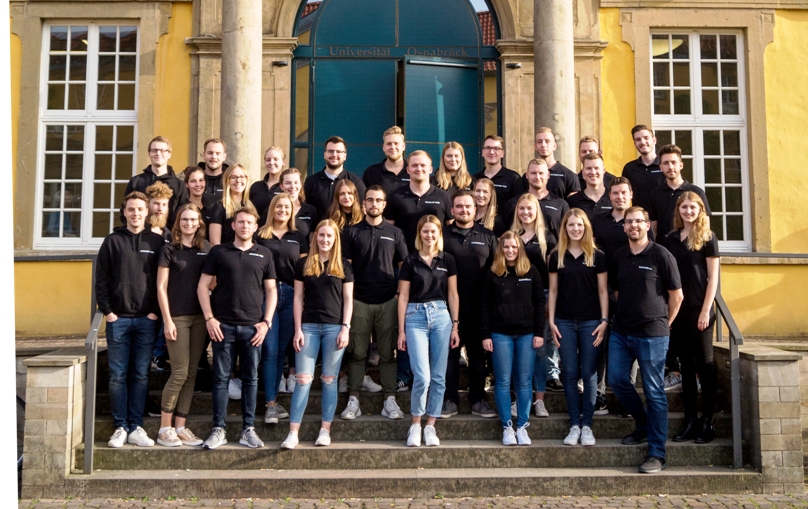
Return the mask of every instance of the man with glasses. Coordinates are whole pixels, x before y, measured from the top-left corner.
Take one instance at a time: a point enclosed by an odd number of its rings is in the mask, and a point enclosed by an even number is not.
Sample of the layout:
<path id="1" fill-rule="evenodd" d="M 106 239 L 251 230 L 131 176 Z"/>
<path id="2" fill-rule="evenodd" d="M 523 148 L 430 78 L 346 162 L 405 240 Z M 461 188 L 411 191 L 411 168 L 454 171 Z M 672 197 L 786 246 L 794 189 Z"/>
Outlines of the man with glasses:
<path id="1" fill-rule="evenodd" d="M 177 207 L 188 201 L 188 192 L 183 180 L 177 177 L 172 167 L 167 164 L 171 156 L 171 145 L 169 140 L 162 136 L 157 136 L 151 140 L 148 146 L 150 165 L 145 168 L 142 173 L 131 178 L 125 190 L 124 196 L 136 191 L 145 194 L 148 187 L 159 181 L 170 187 L 173 193 L 169 202 L 168 215 L 166 226 L 169 230 L 173 227 Z"/>
<path id="2" fill-rule="evenodd" d="M 482 153 L 484 160 L 485 168 L 481 171 L 473 176 L 475 181 L 484 178 L 488 178 L 493 182 L 495 189 L 497 202 L 499 209 L 498 214 L 502 209 L 503 205 L 511 199 L 523 193 L 525 187 L 518 173 L 503 166 L 502 161 L 505 152 L 504 145 L 504 139 L 498 136 L 490 135 L 485 138 Z"/>
<path id="3" fill-rule="evenodd" d="M 356 186 L 360 201 L 364 200 L 366 186 L 360 177 L 347 171 L 344 167 L 344 163 L 347 157 L 347 147 L 345 141 L 340 136 L 333 136 L 325 142 L 324 158 L 326 165 L 324 169 L 306 178 L 304 185 L 304 190 L 306 202 L 314 206 L 317 212 L 317 220 L 313 223 L 317 224 L 321 220 L 327 217 L 327 212 L 332 200 L 335 185 L 337 181 L 346 178 L 351 180 Z"/>
<path id="4" fill-rule="evenodd" d="M 676 261 L 669 251 L 649 239 L 650 222 L 647 212 L 640 207 L 630 207 L 625 214 L 625 231 L 630 245 L 621 248 L 614 254 L 609 265 L 609 280 L 617 302 L 609 343 L 608 362 L 608 382 L 618 399 L 635 421 L 635 430 L 621 441 L 628 446 L 648 442 L 648 455 L 638 469 L 640 473 L 655 473 L 666 468 L 666 442 L 668 427 L 668 409 L 664 386 L 664 369 L 669 343 L 670 327 L 676 316 L 683 299 L 681 280 Z M 631 366 L 636 359 L 639 365 L 647 408 L 643 403 L 630 379 Z"/>

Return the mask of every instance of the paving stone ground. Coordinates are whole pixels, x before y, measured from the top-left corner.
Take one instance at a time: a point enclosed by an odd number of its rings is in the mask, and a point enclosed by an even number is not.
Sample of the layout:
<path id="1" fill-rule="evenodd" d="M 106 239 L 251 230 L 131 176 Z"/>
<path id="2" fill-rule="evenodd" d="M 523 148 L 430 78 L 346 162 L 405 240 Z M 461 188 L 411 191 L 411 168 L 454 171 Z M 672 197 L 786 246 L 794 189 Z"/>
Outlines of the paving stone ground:
<path id="1" fill-rule="evenodd" d="M 808 508 L 808 492 L 799 494 L 765 495 L 642 496 L 636 497 L 516 497 L 441 499 L 248 499 L 226 500 L 189 499 L 183 500 L 152 499 L 34 500 L 19 500 L 18 509 L 54 509 L 58 508 L 75 509 L 170 509 L 174 508 L 215 509 L 546 509 L 608 509 L 612 508 L 669 509 L 773 509 Z"/>

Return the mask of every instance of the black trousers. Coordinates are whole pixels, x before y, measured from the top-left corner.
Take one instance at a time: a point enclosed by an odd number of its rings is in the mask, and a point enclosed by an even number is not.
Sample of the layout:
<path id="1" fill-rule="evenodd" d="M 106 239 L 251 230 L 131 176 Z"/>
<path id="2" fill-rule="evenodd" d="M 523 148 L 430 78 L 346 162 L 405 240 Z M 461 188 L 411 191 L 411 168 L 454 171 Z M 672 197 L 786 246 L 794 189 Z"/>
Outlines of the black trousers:
<path id="1" fill-rule="evenodd" d="M 485 398 L 485 380 L 489 371 L 486 364 L 491 365 L 490 354 L 482 348 L 480 313 L 466 313 L 460 312 L 459 319 L 459 332 L 461 343 L 457 348 L 450 348 L 446 374 L 446 387 L 444 399 L 455 403 L 459 403 L 459 371 L 460 347 L 465 345 L 468 357 L 470 382 L 469 391 L 469 397 L 472 405 Z"/>
<path id="2" fill-rule="evenodd" d="M 698 330 L 698 319 L 700 312 L 700 308 L 682 308 L 679 312 L 671 327 L 670 343 L 670 350 L 674 350 L 681 364 L 682 386 L 686 417 L 697 418 L 697 409 L 698 394 L 696 374 L 701 384 L 702 398 L 702 417 L 712 420 L 716 404 L 717 382 L 716 369 L 713 353 L 713 339 L 715 323 L 715 314 L 710 317 L 709 326 L 703 331 Z"/>

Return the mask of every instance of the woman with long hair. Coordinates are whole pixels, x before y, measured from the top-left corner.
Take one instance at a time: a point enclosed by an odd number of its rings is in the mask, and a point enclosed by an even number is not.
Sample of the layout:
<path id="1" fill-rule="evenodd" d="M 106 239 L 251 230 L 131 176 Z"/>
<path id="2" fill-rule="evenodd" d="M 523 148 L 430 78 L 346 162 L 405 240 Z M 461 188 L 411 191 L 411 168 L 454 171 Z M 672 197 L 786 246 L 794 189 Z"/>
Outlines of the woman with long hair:
<path id="1" fill-rule="evenodd" d="M 315 243 L 307 257 L 298 261 L 294 278 L 294 347 L 296 351 L 297 380 L 292 398 L 290 412 L 290 432 L 280 447 L 291 450 L 299 444 L 298 431 L 306 408 L 318 354 L 322 352 L 322 424 L 315 446 L 326 446 L 331 444 L 330 430 L 337 403 L 337 377 L 342 357 L 349 340 L 349 331 L 353 308 L 353 273 L 350 263 L 342 255 L 339 229 L 332 219 L 325 219 L 319 223 L 314 233 Z"/>
<path id="2" fill-rule="evenodd" d="M 171 359 L 171 374 L 163 390 L 161 408 L 161 421 L 157 444 L 169 447 L 184 445 L 199 446 L 204 442 L 185 426 L 191 403 L 199 360 L 205 350 L 207 334 L 205 320 L 196 293 L 209 245 L 205 238 L 205 227 L 201 211 L 193 202 L 180 207 L 172 232 L 172 241 L 164 245 L 160 253 L 157 276 L 158 301 L 162 314 L 167 348 Z"/>
<path id="3" fill-rule="evenodd" d="M 277 286 L 278 299 L 270 328 L 262 345 L 262 371 L 265 395 L 265 423 L 274 423 L 289 416 L 288 412 L 275 401 L 282 383 L 286 393 L 286 386 L 283 380 L 283 367 L 285 354 L 294 334 L 293 300 L 294 296 L 294 273 L 297 262 L 307 255 L 309 249 L 308 238 L 296 229 L 293 211 L 292 197 L 282 192 L 274 196 L 268 208 L 271 215 L 264 226 L 257 232 L 256 242 L 272 251 L 277 277 Z"/>
<path id="4" fill-rule="evenodd" d="M 251 185 L 249 189 L 249 199 L 259 214 L 260 218 L 260 224 L 263 225 L 267 217 L 266 211 L 273 197 L 281 192 L 280 183 L 280 176 L 286 161 L 286 156 L 283 150 L 279 147 L 275 146 L 271 146 L 264 153 L 263 161 L 267 172 L 261 181 L 256 182 Z"/>
<path id="5" fill-rule="evenodd" d="M 529 261 L 522 240 L 516 232 L 508 231 L 500 237 L 491 269 L 485 275 L 482 299 L 482 317 L 483 348 L 492 353 L 495 381 L 495 398 L 503 430 L 503 445 L 531 445 L 527 432 L 531 404 L 532 380 L 536 355 L 534 351 L 543 345 L 545 298 L 541 279 L 537 269 Z M 517 418 L 515 431 L 509 413 L 512 405 L 510 393 L 511 381 L 513 383 L 516 400 Z"/>
<path id="6" fill-rule="evenodd" d="M 305 195 L 302 184 L 303 180 L 301 172 L 296 168 L 291 168 L 284 170 L 281 174 L 281 190 L 291 196 L 294 208 L 293 212 L 296 226 L 307 238 L 314 229 L 317 213 L 314 206 L 305 202 Z"/>
<path id="7" fill-rule="evenodd" d="M 227 168 L 222 178 L 223 192 L 221 200 L 211 206 L 209 238 L 211 245 L 233 242 L 236 237 L 232 225 L 233 218 L 236 211 L 243 207 L 252 205 L 246 192 L 250 185 L 250 180 L 245 168 L 239 164 L 233 164 Z"/>
<path id="8" fill-rule="evenodd" d="M 398 318 L 399 326 L 398 349 L 409 353 L 410 363 L 414 378 L 411 396 L 411 408 L 412 422 L 408 433 L 407 446 L 421 446 L 421 422 L 423 414 L 427 413 L 427 423 L 423 430 L 424 442 L 426 446 L 438 446 L 440 442 L 436 434 L 435 425 L 436 419 L 440 417 L 445 389 L 445 377 L 450 345 L 453 349 L 459 345 L 458 325 L 459 301 L 457 289 L 457 270 L 454 256 L 444 252 L 441 221 L 432 214 L 421 217 L 417 226 L 418 235 L 415 240 L 416 251 L 410 254 L 401 265 L 399 279 Z"/>
<path id="9" fill-rule="evenodd" d="M 595 246 L 592 228 L 586 213 L 578 208 L 573 208 L 566 213 L 562 220 L 557 248 L 550 253 L 548 265 L 550 285 L 548 303 L 549 326 L 555 343 L 559 350 L 563 367 L 562 372 L 564 391 L 570 422 L 570 431 L 563 444 L 592 446 L 596 443 L 592 430 L 592 424 L 597 394 L 597 363 L 601 345 L 608 328 L 608 309 L 607 268 L 605 254 Z M 580 400 L 577 385 L 580 376 L 583 381 L 583 405 Z"/>
<path id="10" fill-rule="evenodd" d="M 716 369 L 713 354 L 712 341 L 716 317 L 712 307 L 718 287 L 720 264 L 717 237 L 710 229 L 705 205 L 699 195 L 687 190 L 678 198 L 674 215 L 674 230 L 662 239 L 662 244 L 674 255 L 681 276 L 684 300 L 676 317 L 671 326 L 670 347 L 680 360 L 685 411 L 685 421 L 682 429 L 672 440 L 679 442 L 695 439 L 695 443 L 710 443 L 715 437 L 713 418 L 717 392 Z M 697 376 L 701 384 L 702 404 L 702 418 L 698 418 L 698 391 Z"/>
<path id="11" fill-rule="evenodd" d="M 497 237 L 501 236 L 508 229 L 502 217 L 497 214 L 497 205 L 495 188 L 493 183 L 490 179 L 483 177 L 475 182 L 473 190 L 476 208 L 475 222 L 494 232 Z"/>
<path id="12" fill-rule="evenodd" d="M 334 192 L 331 205 L 328 210 L 329 219 L 335 222 L 341 232 L 347 227 L 359 223 L 364 218 L 357 188 L 351 180 L 347 179 L 342 179 L 337 181 L 334 187 Z"/>
<path id="13" fill-rule="evenodd" d="M 450 141 L 445 144 L 442 151 L 439 167 L 434 177 L 433 184 L 445 191 L 451 196 L 456 191 L 462 189 L 471 190 L 473 182 L 471 175 L 468 171 L 462 146 L 458 142 Z"/>
<path id="14" fill-rule="evenodd" d="M 210 207 L 214 201 L 213 195 L 205 193 L 206 187 L 206 177 L 203 169 L 198 166 L 188 166 L 183 173 L 184 182 L 188 191 L 188 202 L 194 205 L 200 210 L 206 229 L 206 236 L 208 233 L 207 227 L 210 220 Z"/>

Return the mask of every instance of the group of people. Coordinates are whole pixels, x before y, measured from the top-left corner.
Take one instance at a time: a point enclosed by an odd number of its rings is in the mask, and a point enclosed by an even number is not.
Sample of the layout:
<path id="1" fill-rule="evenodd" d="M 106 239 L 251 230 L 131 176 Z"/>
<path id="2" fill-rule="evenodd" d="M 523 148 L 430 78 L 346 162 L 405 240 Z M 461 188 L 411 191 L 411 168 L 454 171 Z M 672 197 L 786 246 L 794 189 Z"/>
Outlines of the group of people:
<path id="1" fill-rule="evenodd" d="M 180 178 L 168 164 L 172 145 L 160 136 L 148 143 L 150 166 L 130 181 L 122 207 L 124 223 L 106 238 L 98 254 L 95 291 L 99 308 L 106 317 L 112 413 L 116 429 L 108 446 L 155 445 L 142 428 L 150 361 L 157 334 L 164 336 L 172 370 L 162 394 L 159 445 L 199 445 L 212 450 L 227 442 L 225 419 L 229 387 L 240 371 L 242 427 L 239 443 L 252 448 L 264 446 L 254 427 L 259 367 L 263 376 L 266 423 L 289 419 L 290 431 L 281 448 L 294 449 L 318 362 L 321 367 L 322 423 L 315 445 L 328 446 L 341 378 L 347 379 L 348 402 L 340 417 L 349 421 L 362 415 L 358 394 L 372 382 L 366 370 L 371 341 L 375 342 L 384 401 L 382 415 L 390 419 L 404 419 L 395 394 L 412 386 L 407 446 L 439 446 L 436 421 L 457 414 L 461 347 L 467 356 L 472 414 L 501 420 L 503 445 L 530 445 L 529 414 L 547 418 L 545 391 L 563 389 L 571 425 L 563 444 L 594 446 L 593 415 L 606 413 L 606 382 L 636 425 L 624 444 L 649 443 L 640 473 L 664 470 L 668 421 L 665 373 L 681 373 L 686 423 L 673 440 L 706 443 L 714 438 L 713 416 L 717 384 L 712 354 L 713 304 L 718 282 L 718 243 L 709 226 L 710 209 L 703 191 L 682 178 L 682 152 L 673 144 L 658 149 L 650 127 L 639 124 L 631 132 L 640 157 L 626 164 L 620 177 L 607 173 L 597 139 L 588 135 L 579 142 L 581 170 L 578 175 L 555 160 L 556 139 L 549 127 L 537 130 L 535 152 L 523 175 L 503 166 L 504 139 L 488 135 L 483 146 L 484 170 L 471 176 L 461 144 L 446 142 L 436 169 L 428 153 L 417 149 L 406 157 L 403 130 L 394 126 L 383 133 L 384 160 L 366 169 L 362 178 L 346 170 L 347 144 L 336 136 L 325 142 L 325 169 L 306 178 L 293 168 L 284 169 L 286 156 L 278 146 L 265 151 L 266 177 L 252 184 L 244 166 L 226 164 L 226 142 L 215 138 L 204 142 L 203 162 L 185 169 Z M 213 355 L 213 430 L 204 442 L 186 426 L 199 358 L 205 356 L 209 340 Z M 277 403 L 288 346 L 294 350 L 288 379 L 295 379 L 289 412 Z M 485 380 L 493 371 L 495 409 L 486 401 Z M 634 364 L 641 372 L 646 404 L 636 394 Z M 698 383 L 703 396 L 700 419 L 697 404 Z"/>

